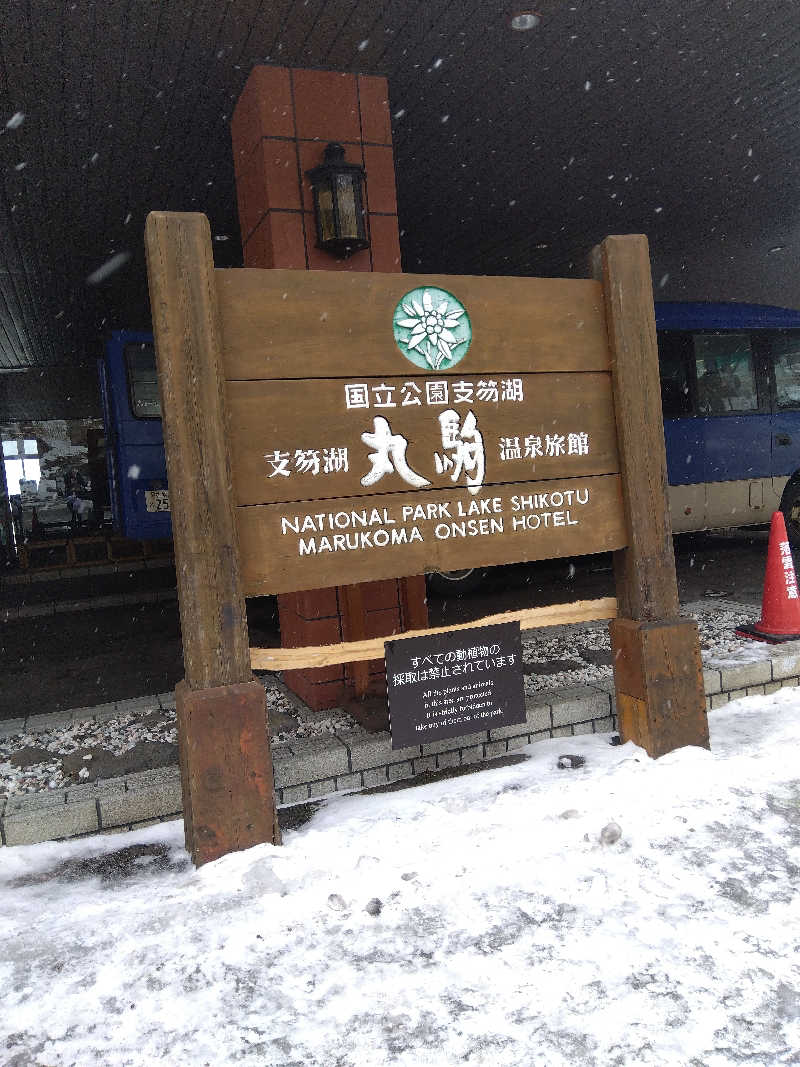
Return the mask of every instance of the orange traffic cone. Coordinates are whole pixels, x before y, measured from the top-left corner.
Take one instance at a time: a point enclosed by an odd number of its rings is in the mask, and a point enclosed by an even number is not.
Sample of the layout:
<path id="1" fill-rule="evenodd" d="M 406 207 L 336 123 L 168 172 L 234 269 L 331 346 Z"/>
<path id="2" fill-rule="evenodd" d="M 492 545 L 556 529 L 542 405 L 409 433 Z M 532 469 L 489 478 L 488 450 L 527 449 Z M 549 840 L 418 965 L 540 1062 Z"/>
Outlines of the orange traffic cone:
<path id="1" fill-rule="evenodd" d="M 761 618 L 754 625 L 738 627 L 735 632 L 739 636 L 772 643 L 778 643 L 800 638 L 800 597 L 797 580 L 783 514 L 777 510 L 772 517 L 768 549 Z"/>

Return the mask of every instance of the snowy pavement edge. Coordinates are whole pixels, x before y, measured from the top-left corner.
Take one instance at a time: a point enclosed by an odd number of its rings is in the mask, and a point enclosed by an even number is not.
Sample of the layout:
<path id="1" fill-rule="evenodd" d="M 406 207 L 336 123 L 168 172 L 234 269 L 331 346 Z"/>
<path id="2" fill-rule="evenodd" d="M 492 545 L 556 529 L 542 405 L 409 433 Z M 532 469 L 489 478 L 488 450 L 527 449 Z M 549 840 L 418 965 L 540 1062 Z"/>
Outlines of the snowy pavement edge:
<path id="1" fill-rule="evenodd" d="M 613 680 L 530 694 L 526 699 L 526 723 L 400 750 L 392 750 L 389 733 L 366 734 L 360 731 L 339 731 L 326 738 L 272 744 L 277 805 L 287 807 L 337 794 L 384 786 L 433 772 L 500 758 L 542 739 L 611 732 L 616 728 Z M 182 816 L 180 769 L 175 765 L 112 779 L 20 796 L 0 797 L 0 837 L 3 845 L 20 845 L 76 837 L 99 832 L 119 832 Z M 769 694 L 781 688 L 800 685 L 800 642 L 770 648 L 768 658 L 703 670 L 708 709 L 745 696 Z M 156 700 L 162 708 L 174 707 L 173 693 L 164 694 L 0 723 L 0 738 L 24 730 L 42 729 L 83 719 L 101 719 L 151 708 Z"/>

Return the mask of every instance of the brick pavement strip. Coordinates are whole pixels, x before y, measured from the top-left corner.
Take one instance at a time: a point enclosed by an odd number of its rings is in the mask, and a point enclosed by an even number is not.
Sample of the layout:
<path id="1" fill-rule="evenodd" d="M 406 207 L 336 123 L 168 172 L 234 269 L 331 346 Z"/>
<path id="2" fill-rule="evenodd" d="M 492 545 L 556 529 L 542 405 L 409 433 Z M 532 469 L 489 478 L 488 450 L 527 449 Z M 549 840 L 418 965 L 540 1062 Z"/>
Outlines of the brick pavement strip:
<path id="1" fill-rule="evenodd" d="M 748 663 L 738 664 L 734 667 L 721 669 L 721 687 L 723 691 L 729 691 L 735 688 L 744 690 L 749 686 L 763 684 L 772 680 L 771 660 L 760 660 Z"/>
<path id="2" fill-rule="evenodd" d="M 126 777 L 125 790 L 102 793 L 98 796 L 100 818 L 103 828 L 117 826 L 170 815 L 180 815 L 182 811 L 182 801 L 180 771 L 178 767 L 169 767 Z"/>
<path id="3" fill-rule="evenodd" d="M 401 762 L 420 755 L 420 746 L 415 746 L 399 749 L 391 749 L 391 735 L 387 732 L 369 734 L 358 731 L 338 731 L 336 736 L 348 749 L 350 756 L 350 767 L 352 771 L 363 770 L 380 765 Z M 450 747 L 455 747 L 451 742 Z"/>
<path id="4" fill-rule="evenodd" d="M 421 773 L 494 758 L 548 737 L 566 737 L 585 732 L 606 732 L 615 728 L 610 693 L 613 683 L 607 682 L 527 696 L 526 723 L 402 750 L 392 750 L 390 735 L 351 731 L 311 741 L 295 741 L 272 746 L 276 786 L 282 806 L 299 803 L 311 797 L 380 786 Z M 0 826 L 5 844 L 27 844 L 177 817 L 181 811 L 180 771 L 175 765 L 104 782 L 82 784 L 59 790 L 0 799 Z M 798 684 L 800 654 L 784 647 L 766 659 L 703 672 L 711 708 L 720 706 L 750 690 L 767 691 Z M 86 708 L 0 722 L 0 738 L 51 728 L 86 719 L 102 721 L 127 713 L 144 714 L 159 707 L 174 707 L 173 692 Z"/>
<path id="5" fill-rule="evenodd" d="M 9 799 L 2 820 L 3 838 L 7 846 L 32 844 L 95 832 L 99 830 L 96 799 L 84 799 L 71 803 L 66 802 L 64 793 L 59 791 L 55 794 L 29 794 L 23 797 Z"/>
<path id="6" fill-rule="evenodd" d="M 325 777 L 333 777 L 338 774 L 350 772 L 348 749 L 336 736 L 312 741 L 293 741 L 291 745 L 292 755 L 273 760 L 275 785 L 279 788 L 296 785 Z"/>

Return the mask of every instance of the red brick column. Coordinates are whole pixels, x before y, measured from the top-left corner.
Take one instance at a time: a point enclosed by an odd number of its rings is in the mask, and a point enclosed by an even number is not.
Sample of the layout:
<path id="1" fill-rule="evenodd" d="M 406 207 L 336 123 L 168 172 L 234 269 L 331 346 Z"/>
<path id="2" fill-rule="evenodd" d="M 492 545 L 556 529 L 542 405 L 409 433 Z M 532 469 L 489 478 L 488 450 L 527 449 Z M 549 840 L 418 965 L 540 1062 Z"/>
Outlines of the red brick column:
<path id="1" fill-rule="evenodd" d="M 232 122 L 233 154 L 244 262 L 247 267 L 390 272 L 401 271 L 394 169 L 386 78 L 263 66 L 253 69 L 236 106 Z M 424 577 L 368 583 L 358 586 L 358 595 L 341 587 L 278 596 L 282 643 L 289 647 L 384 636 L 427 625 Z M 321 162 L 325 145 L 333 140 L 344 145 L 348 161 L 361 163 L 366 171 L 366 197 L 371 247 L 341 261 L 317 248 L 311 189 L 305 172 Z M 334 707 L 353 694 L 353 671 L 338 666 L 325 669 L 286 672 L 285 681 L 314 711 Z M 369 685 L 372 692 L 385 686 L 382 660 L 369 664 Z"/>

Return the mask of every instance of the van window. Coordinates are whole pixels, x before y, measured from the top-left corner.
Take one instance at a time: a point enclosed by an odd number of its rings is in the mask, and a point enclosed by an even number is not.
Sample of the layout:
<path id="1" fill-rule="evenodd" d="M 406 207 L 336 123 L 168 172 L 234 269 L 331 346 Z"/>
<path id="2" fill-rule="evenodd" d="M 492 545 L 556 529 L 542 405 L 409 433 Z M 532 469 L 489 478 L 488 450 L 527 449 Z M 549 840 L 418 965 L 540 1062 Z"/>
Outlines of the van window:
<path id="1" fill-rule="evenodd" d="M 794 331 L 776 335 L 772 339 L 772 352 L 773 358 L 777 408 L 782 409 L 800 409 L 800 332 Z"/>
<path id="2" fill-rule="evenodd" d="M 125 349 L 125 354 L 131 410 L 135 418 L 161 418 L 160 399 L 156 371 L 154 344 L 128 344 Z"/>
<path id="3" fill-rule="evenodd" d="M 758 410 L 758 398 L 752 349 L 750 337 L 743 333 L 694 334 L 694 354 L 697 374 L 698 406 L 701 414 L 720 414 L 750 412 Z"/>

